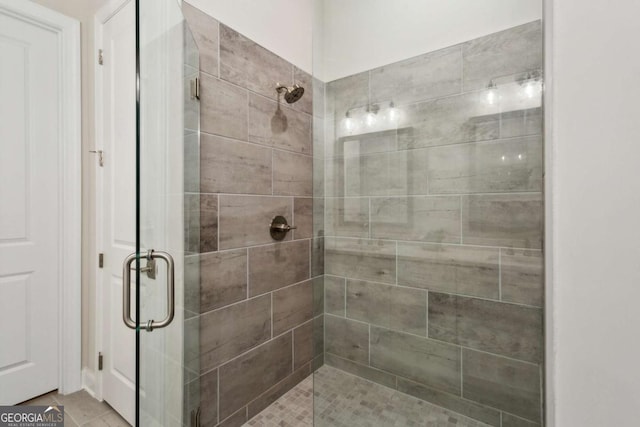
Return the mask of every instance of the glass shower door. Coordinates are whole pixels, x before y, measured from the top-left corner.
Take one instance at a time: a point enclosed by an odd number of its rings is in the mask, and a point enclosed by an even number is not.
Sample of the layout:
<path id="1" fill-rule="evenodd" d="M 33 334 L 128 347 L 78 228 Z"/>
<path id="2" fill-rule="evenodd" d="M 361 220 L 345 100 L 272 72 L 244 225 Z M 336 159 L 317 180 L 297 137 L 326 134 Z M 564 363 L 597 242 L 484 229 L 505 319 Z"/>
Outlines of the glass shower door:
<path id="1" fill-rule="evenodd" d="M 136 251 L 125 261 L 125 272 L 131 272 L 134 304 L 125 302 L 125 323 L 136 330 L 136 426 L 179 426 L 191 424 L 191 418 L 197 416 L 198 388 L 196 359 L 190 357 L 189 349 L 198 348 L 186 326 L 197 329 L 197 325 L 185 321 L 191 312 L 185 306 L 198 291 L 197 270 L 197 264 L 186 262 L 189 241 L 195 238 L 185 231 L 198 225 L 198 216 L 185 211 L 186 201 L 193 202 L 186 193 L 197 184 L 198 174 L 192 173 L 198 160 L 189 155 L 187 141 L 197 139 L 199 110 L 195 89 L 199 57 L 192 37 L 184 21 L 179 4 L 174 0 L 136 0 L 137 121 L 136 168 Z"/>

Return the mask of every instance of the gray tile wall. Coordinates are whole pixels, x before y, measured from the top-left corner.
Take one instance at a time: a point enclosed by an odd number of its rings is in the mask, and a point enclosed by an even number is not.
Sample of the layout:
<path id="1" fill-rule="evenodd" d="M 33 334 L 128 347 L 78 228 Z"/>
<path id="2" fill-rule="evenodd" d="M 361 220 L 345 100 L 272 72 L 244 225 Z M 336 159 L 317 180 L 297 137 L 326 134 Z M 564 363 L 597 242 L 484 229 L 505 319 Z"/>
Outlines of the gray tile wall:
<path id="1" fill-rule="evenodd" d="M 199 400 L 203 426 L 238 426 L 263 409 L 311 373 L 312 367 L 322 359 L 322 349 L 313 345 L 323 337 L 322 307 L 314 311 L 314 292 L 322 300 L 322 277 L 312 280 L 312 272 L 322 272 L 323 258 L 312 257 L 312 248 L 323 248 L 322 241 L 314 238 L 314 221 L 313 142 L 312 137 L 314 96 L 311 76 L 189 4 L 184 3 L 183 10 L 200 51 L 201 98 L 200 103 L 200 141 L 189 140 L 187 155 L 200 163 L 190 174 L 186 210 L 187 245 L 191 254 L 187 259 L 187 285 L 200 290 L 187 295 L 188 317 L 186 335 L 191 347 L 187 349 L 187 362 L 194 376 L 200 380 Z M 274 215 L 282 215 L 299 227 L 282 242 L 273 241 L 267 228 Z M 291 85 L 295 82 L 304 85 L 306 92 L 301 102 L 290 106 L 276 96 L 276 83 Z M 197 380 L 189 385 L 197 389 Z M 322 211 L 316 220 L 322 222 Z"/>
<path id="2" fill-rule="evenodd" d="M 540 100 L 519 98 L 527 73 L 542 73 L 542 31 L 540 22 L 533 22 L 472 41 L 351 76 L 326 84 L 326 116 L 314 124 L 314 139 L 324 140 L 322 150 L 314 148 L 315 181 L 324 183 L 321 195 L 314 186 L 314 211 L 324 211 L 324 278 L 324 362 L 333 366 L 495 426 L 541 425 L 541 380 L 543 349 L 543 265 L 542 260 L 543 204 L 542 126 Z M 341 127 L 348 109 L 353 119 L 371 104 L 385 107 L 392 101 L 400 114 L 397 126 L 380 131 L 346 136 Z M 499 85 L 497 102 L 489 103 L 487 87 L 491 79 Z"/>

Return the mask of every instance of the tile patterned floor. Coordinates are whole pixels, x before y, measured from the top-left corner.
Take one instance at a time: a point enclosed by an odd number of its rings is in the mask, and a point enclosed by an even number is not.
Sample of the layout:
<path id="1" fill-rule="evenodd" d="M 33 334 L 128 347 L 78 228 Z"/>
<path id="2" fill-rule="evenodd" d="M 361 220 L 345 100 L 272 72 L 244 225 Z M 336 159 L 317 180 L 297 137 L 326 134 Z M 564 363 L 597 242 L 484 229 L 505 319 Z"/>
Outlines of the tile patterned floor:
<path id="1" fill-rule="evenodd" d="M 60 395 L 55 391 L 41 396 L 29 401 L 23 403 L 20 405 L 64 405 L 65 415 L 65 427 L 129 427 L 131 426 L 105 402 L 100 402 L 83 390 L 69 395 Z"/>
<path id="2" fill-rule="evenodd" d="M 313 410 L 316 410 L 315 427 L 407 427 L 413 426 L 436 427 L 488 427 L 487 425 L 433 405 L 418 399 L 327 366 L 322 366 L 316 373 L 314 378 L 310 376 L 255 417 L 244 426 L 269 427 L 284 427 L 313 426 Z"/>
<path id="3" fill-rule="evenodd" d="M 328 366 L 324 366 L 316 372 L 315 377 L 311 375 L 244 425 L 254 427 L 336 427 L 489 427 L 484 424 L 383 386 L 371 382 Z M 64 405 L 65 413 L 65 427 L 131 427 L 107 403 L 97 401 L 84 390 L 65 396 L 52 392 L 22 404 L 25 405 Z M 314 408 L 316 413 L 314 425 Z"/>

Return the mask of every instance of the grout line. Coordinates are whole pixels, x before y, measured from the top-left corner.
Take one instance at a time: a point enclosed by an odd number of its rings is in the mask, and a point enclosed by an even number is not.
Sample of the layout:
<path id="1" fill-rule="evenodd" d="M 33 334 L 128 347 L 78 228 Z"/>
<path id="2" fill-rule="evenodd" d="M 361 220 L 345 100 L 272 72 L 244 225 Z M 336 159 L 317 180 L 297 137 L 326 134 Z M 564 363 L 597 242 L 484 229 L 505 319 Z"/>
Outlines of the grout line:
<path id="1" fill-rule="evenodd" d="M 200 376 L 203 376 L 213 372 L 213 371 L 231 363 L 268 344 L 272 343 L 276 340 L 284 336 L 289 333 L 298 326 L 296 326 L 285 331 L 278 335 L 273 337 L 272 339 L 268 339 L 252 347 L 245 350 L 241 353 L 228 360 L 225 361 L 220 364 L 205 371 L 200 372 Z"/>
<path id="2" fill-rule="evenodd" d="M 460 393 L 460 397 L 463 397 L 464 388 L 463 387 L 463 376 L 464 378 L 463 371 L 463 366 L 464 368 L 463 361 L 463 349 L 464 348 L 460 347 Z"/>
<path id="3" fill-rule="evenodd" d="M 249 280 L 250 274 L 249 263 L 250 265 L 249 258 L 249 249 L 247 246 L 246 251 L 246 281 L 246 299 L 248 300 L 250 297 L 250 282 Z"/>
<path id="4" fill-rule="evenodd" d="M 296 197 L 294 196 L 290 196 L 291 200 L 291 212 L 290 210 L 291 216 L 291 221 L 289 225 L 294 226 L 296 225 L 295 214 L 295 203 Z M 293 230 L 291 230 L 292 237 L 292 240 L 297 240 L 296 238 L 297 228 Z"/>
<path id="5" fill-rule="evenodd" d="M 371 364 L 371 324 L 368 324 L 368 365 L 370 368 Z"/>
<path id="6" fill-rule="evenodd" d="M 464 61 L 465 56 L 464 53 L 464 43 L 460 43 L 460 58 L 461 62 L 460 71 L 460 90 L 459 94 L 463 94 L 464 92 L 464 76 L 465 78 Z"/>
<path id="7" fill-rule="evenodd" d="M 364 321 L 350 318 L 344 318 L 330 313 L 326 313 L 325 316 L 341 319 L 346 319 L 354 323 L 363 325 L 372 326 L 376 328 L 394 332 L 432 341 L 458 347 L 464 349 L 493 356 L 502 358 L 521 363 L 538 367 L 543 363 L 541 362 L 532 362 L 497 353 L 493 353 L 483 350 L 450 342 L 435 338 L 426 338 L 423 336 L 413 333 L 389 328 L 382 325 L 368 323 Z"/>
<path id="8" fill-rule="evenodd" d="M 502 248 L 501 248 L 499 249 L 498 250 L 498 289 L 499 293 L 498 297 L 500 301 L 503 301 L 502 290 Z"/>
<path id="9" fill-rule="evenodd" d="M 344 317 L 347 318 L 347 300 L 348 302 L 347 296 L 348 288 L 347 283 L 347 279 L 346 276 L 343 280 L 342 287 L 343 285 L 343 292 L 344 298 L 343 296 L 344 302 L 343 309 Z"/>
<path id="10" fill-rule="evenodd" d="M 398 264 L 399 256 L 398 241 L 395 241 L 395 285 L 398 286 L 398 271 L 399 269 Z"/>
<path id="11" fill-rule="evenodd" d="M 292 346 L 291 351 L 292 358 L 291 365 L 291 373 L 294 373 L 295 371 L 295 338 L 294 329 L 296 328 L 292 328 L 291 331 Z"/>
<path id="12" fill-rule="evenodd" d="M 431 246 L 441 246 L 464 247 L 483 249 L 496 249 L 503 248 L 511 250 L 528 251 L 541 253 L 543 249 L 537 248 L 530 248 L 514 246 L 510 247 L 502 245 L 493 246 L 489 245 L 474 244 L 466 243 L 444 242 L 410 240 L 394 239 L 382 238 L 380 237 L 369 239 L 362 237 L 328 235 L 324 238 L 338 240 L 367 240 L 375 242 L 392 243 L 396 242 L 404 244 Z"/>
<path id="13" fill-rule="evenodd" d="M 460 244 L 462 245 L 464 244 L 463 235 L 463 197 L 464 196 L 460 195 L 459 204 L 460 208 L 459 213 L 459 234 Z"/>
<path id="14" fill-rule="evenodd" d="M 372 198 L 370 197 L 368 197 L 368 208 L 369 212 L 368 223 L 368 237 L 371 238 L 373 234 L 372 225 Z M 346 198 L 347 197 L 343 198 L 346 199 Z"/>
<path id="15" fill-rule="evenodd" d="M 426 337 L 429 338 L 429 291 L 427 291 L 426 294 L 426 314 L 425 312 L 426 320 L 425 324 L 426 328 Z"/>
<path id="16" fill-rule="evenodd" d="M 200 134 L 207 136 L 214 137 L 232 142 L 240 143 L 250 145 L 261 148 L 266 149 L 272 149 L 283 152 L 287 153 L 303 155 L 309 157 L 313 158 L 313 154 L 311 154 L 297 150 L 288 149 L 284 147 L 269 145 L 262 143 L 234 137 L 226 135 L 203 131 L 200 131 Z"/>
<path id="17" fill-rule="evenodd" d="M 494 192 L 466 193 L 434 193 L 395 195 L 348 195 L 350 196 L 338 195 L 326 196 L 327 199 L 354 199 L 363 198 L 386 199 L 417 198 L 454 198 L 459 196 L 480 197 L 485 197 L 490 196 L 494 197 L 507 196 L 523 196 L 542 195 L 544 191 L 533 190 L 535 191 Z M 245 195 L 242 193 L 235 193 L 238 195 Z"/>

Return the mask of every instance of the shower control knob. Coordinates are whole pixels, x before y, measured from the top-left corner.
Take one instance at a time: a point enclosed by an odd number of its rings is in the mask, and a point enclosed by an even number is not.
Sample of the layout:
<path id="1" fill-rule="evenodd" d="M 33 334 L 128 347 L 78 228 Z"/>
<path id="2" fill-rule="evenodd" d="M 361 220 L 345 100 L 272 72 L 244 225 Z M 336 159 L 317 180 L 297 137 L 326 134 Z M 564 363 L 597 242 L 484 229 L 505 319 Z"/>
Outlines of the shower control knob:
<path id="1" fill-rule="evenodd" d="M 275 240 L 283 240 L 288 232 L 293 229 L 295 229 L 298 227 L 288 225 L 286 218 L 282 216 L 277 216 L 273 218 L 273 219 L 270 225 L 270 233 L 271 237 Z"/>

